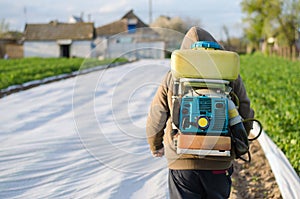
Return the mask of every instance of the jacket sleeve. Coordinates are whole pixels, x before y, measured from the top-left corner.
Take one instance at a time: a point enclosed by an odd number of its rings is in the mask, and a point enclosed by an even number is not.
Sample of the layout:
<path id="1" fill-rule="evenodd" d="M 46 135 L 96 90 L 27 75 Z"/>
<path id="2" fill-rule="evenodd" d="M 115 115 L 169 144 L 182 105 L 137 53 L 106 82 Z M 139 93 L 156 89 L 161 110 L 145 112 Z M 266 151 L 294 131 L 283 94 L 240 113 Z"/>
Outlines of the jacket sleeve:
<path id="1" fill-rule="evenodd" d="M 148 115 L 146 127 L 147 140 L 150 146 L 150 151 L 155 151 L 162 148 L 163 146 L 163 140 L 164 130 L 166 126 L 166 123 L 170 115 L 167 96 L 168 90 L 168 82 L 170 79 L 170 71 L 165 77 L 161 84 L 158 88 L 154 97 L 152 101 Z"/>
<path id="2" fill-rule="evenodd" d="M 254 111 L 250 106 L 250 100 L 247 95 L 246 90 L 241 77 L 239 74 L 237 81 L 236 79 L 233 83 L 233 91 L 237 96 L 239 100 L 239 107 L 238 109 L 239 113 L 243 119 L 254 118 Z M 252 122 L 248 122 L 244 123 L 245 128 L 248 133 L 252 128 Z"/>

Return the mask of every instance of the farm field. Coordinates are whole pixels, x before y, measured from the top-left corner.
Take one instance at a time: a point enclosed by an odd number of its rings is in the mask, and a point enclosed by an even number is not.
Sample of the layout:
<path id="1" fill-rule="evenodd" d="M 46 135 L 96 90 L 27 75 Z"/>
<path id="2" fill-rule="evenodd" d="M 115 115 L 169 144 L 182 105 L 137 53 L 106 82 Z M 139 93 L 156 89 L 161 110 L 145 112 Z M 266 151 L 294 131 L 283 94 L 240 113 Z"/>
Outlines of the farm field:
<path id="1" fill-rule="evenodd" d="M 4 191 L 0 193 L 0 198 L 127 198 L 168 198 L 166 162 L 164 158 L 152 158 L 145 137 L 145 123 L 149 105 L 157 87 L 165 73 L 169 70 L 169 60 L 141 60 L 141 61 L 125 64 L 120 67 L 113 67 L 107 70 L 98 70 L 94 72 L 40 86 L 4 97 L 0 101 L 0 108 L 4 116 L 0 122 L 2 127 L 1 139 L 0 174 L 1 179 L 0 184 Z M 267 198 L 279 198 L 280 193 L 273 177 L 261 150 L 254 147 L 255 143 L 251 145 L 253 161 L 249 166 L 250 170 L 243 164 L 234 171 L 241 173 L 233 177 L 233 190 L 231 198 L 253 198 L 257 196 L 263 196 Z M 140 75 L 145 73 L 149 75 Z"/>
<path id="2" fill-rule="evenodd" d="M 260 54 L 244 55 L 240 56 L 241 66 L 241 75 L 243 79 L 250 99 L 256 114 L 255 117 L 262 122 L 264 129 L 267 133 L 277 145 L 285 154 L 298 174 L 299 176 L 300 168 L 300 144 L 298 139 L 300 135 L 300 128 L 297 121 L 300 121 L 300 110 L 297 106 L 297 101 L 299 101 L 300 91 L 299 92 L 300 83 L 299 79 L 300 75 L 300 62 L 294 62 L 277 57 L 267 57 Z M 125 62 L 125 59 L 109 60 L 100 61 L 94 59 L 72 58 L 73 59 L 55 58 L 26 58 L 28 59 L 10 60 L 0 60 L 0 89 L 6 88 L 12 85 L 21 84 L 30 81 L 72 72 L 77 70 L 83 66 L 87 68 L 99 65 L 108 64 L 114 62 Z"/>
<path id="3" fill-rule="evenodd" d="M 299 140 L 300 132 L 300 128 L 299 124 L 300 118 L 300 110 L 298 106 L 300 95 L 299 86 L 300 88 L 300 61 L 291 61 L 277 57 L 269 57 L 259 54 L 241 56 L 241 75 L 243 79 L 249 96 L 256 114 L 255 117 L 261 121 L 267 134 L 269 135 L 276 144 L 285 154 L 298 174 L 299 176 L 300 168 L 300 144 Z"/>

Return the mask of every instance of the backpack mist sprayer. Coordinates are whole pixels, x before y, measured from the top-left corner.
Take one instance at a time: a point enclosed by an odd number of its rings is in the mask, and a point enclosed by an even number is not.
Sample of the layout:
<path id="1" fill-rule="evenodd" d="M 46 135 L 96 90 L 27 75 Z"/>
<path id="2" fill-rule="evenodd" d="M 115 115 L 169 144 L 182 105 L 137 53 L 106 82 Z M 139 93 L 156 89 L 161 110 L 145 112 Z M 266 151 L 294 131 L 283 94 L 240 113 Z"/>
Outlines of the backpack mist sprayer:
<path id="1" fill-rule="evenodd" d="M 230 82 L 238 78 L 239 70 L 239 55 L 233 52 L 222 50 L 220 45 L 214 42 L 200 41 L 192 45 L 191 49 L 181 50 L 176 50 L 172 53 L 171 60 L 171 70 L 174 80 L 173 94 L 172 99 L 173 103 L 172 120 L 173 134 L 175 138 L 176 148 L 178 154 L 188 154 L 204 156 L 231 156 L 233 143 L 232 135 L 242 135 L 242 144 L 243 151 L 247 152 L 249 148 L 248 143 L 247 133 L 243 125 L 242 119 L 230 95 L 232 88 L 229 86 Z"/>

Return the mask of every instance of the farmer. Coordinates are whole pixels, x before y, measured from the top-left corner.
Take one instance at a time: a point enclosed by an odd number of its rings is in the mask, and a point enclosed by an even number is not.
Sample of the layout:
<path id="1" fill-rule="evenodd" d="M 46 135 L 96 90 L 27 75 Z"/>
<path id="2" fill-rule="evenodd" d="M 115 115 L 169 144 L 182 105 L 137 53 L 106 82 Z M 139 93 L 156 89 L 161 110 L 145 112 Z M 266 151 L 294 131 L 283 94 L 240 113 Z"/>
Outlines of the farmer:
<path id="1" fill-rule="evenodd" d="M 171 121 L 170 116 L 172 108 L 172 92 L 173 84 L 171 71 L 169 71 L 159 87 L 153 99 L 148 116 L 146 129 L 148 142 L 153 156 L 156 157 L 161 157 L 165 155 L 168 161 L 169 174 L 168 178 L 169 188 L 169 195 L 171 199 L 187 199 L 200 198 L 215 199 L 228 198 L 230 194 L 231 184 L 231 175 L 233 171 L 232 162 L 235 157 L 216 157 L 212 158 L 207 156 L 202 158 L 181 158 L 176 152 L 173 140 Z M 250 102 L 241 78 L 240 76 L 236 80 L 231 83 L 231 87 L 239 99 L 240 103 L 238 111 L 241 116 L 245 119 L 254 117 L 254 112 L 250 107 Z M 190 49 L 192 44 L 198 41 L 211 41 L 216 42 L 212 35 L 200 28 L 196 27 L 192 27 L 185 36 L 181 45 L 181 49 Z M 245 125 L 245 129 L 249 132 L 251 128 L 251 125 Z"/>

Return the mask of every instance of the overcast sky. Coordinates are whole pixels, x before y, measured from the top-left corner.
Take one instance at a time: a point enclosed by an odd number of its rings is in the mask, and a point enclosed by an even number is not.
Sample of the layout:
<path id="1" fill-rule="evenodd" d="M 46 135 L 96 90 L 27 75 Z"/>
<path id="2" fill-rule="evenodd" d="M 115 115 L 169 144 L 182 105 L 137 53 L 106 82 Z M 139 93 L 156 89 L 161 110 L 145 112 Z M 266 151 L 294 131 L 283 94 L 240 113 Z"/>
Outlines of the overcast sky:
<path id="1" fill-rule="evenodd" d="M 67 22 L 71 15 L 80 16 L 82 12 L 86 21 L 89 15 L 96 27 L 118 20 L 127 12 L 132 9 L 137 16 L 142 19 L 145 23 L 149 23 L 149 3 L 151 0 L 111 0 L 107 1 L 99 0 L 40 0 L 0 0 L 0 20 L 4 19 L 9 25 L 11 30 L 23 31 L 25 23 L 47 23 L 52 20 L 57 20 L 61 22 Z M 242 15 L 240 5 L 241 0 L 156 0 L 152 0 L 152 18 L 154 20 L 161 15 L 166 15 L 172 17 L 179 16 L 184 18 L 187 17 L 200 20 L 203 28 L 207 30 L 218 39 L 226 39 L 221 26 L 226 25 L 229 30 L 229 34 L 233 36 L 241 36 L 242 32 Z"/>

